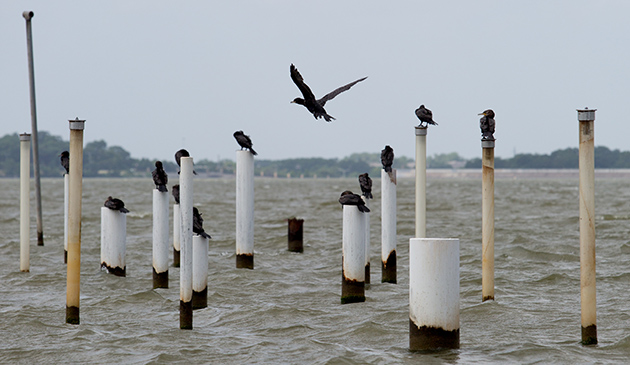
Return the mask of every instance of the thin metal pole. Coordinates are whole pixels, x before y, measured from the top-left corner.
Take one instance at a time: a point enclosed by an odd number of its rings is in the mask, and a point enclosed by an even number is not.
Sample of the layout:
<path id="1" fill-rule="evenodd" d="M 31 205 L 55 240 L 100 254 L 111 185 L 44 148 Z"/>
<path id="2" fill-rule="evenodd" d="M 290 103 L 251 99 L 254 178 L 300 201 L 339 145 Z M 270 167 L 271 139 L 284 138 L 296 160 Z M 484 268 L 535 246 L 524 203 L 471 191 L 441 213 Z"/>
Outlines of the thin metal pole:
<path id="1" fill-rule="evenodd" d="M 495 140 L 483 140 L 482 143 L 482 301 L 494 300 L 494 150 Z"/>
<path id="2" fill-rule="evenodd" d="M 32 141 L 34 172 L 36 201 L 37 241 L 39 246 L 44 246 L 43 233 L 42 211 L 41 198 L 40 175 L 38 145 L 38 131 L 37 126 L 36 103 L 35 93 L 34 70 L 31 23 L 31 20 L 34 15 L 33 11 L 24 11 L 22 15 L 26 20 L 27 45 L 29 76 L 30 100 L 31 110 Z"/>
<path id="3" fill-rule="evenodd" d="M 416 182 L 415 190 L 416 196 L 415 216 L 416 220 L 415 225 L 415 238 L 426 238 L 426 144 L 427 128 L 415 126 L 416 144 L 416 164 L 415 168 Z"/>
<path id="4" fill-rule="evenodd" d="M 20 140 L 20 271 L 25 272 L 29 272 L 30 268 L 30 144 L 31 138 L 30 134 L 20 134 L 19 138 Z"/>

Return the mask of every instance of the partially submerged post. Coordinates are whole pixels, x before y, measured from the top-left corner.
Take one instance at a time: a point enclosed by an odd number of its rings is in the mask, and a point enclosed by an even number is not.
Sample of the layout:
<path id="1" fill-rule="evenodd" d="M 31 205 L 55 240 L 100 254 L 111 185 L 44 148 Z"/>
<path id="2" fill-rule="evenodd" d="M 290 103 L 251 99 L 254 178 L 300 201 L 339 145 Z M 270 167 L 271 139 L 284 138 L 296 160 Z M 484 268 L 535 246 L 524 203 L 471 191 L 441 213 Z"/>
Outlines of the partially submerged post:
<path id="1" fill-rule="evenodd" d="M 345 304 L 365 301 L 365 240 L 365 220 L 362 213 L 356 206 L 348 205 L 343 205 L 342 246 L 342 286 L 341 303 Z"/>
<path id="2" fill-rule="evenodd" d="M 181 218 L 180 205 L 181 204 L 177 203 L 173 205 L 173 267 L 180 267 L 180 253 L 181 245 L 180 247 L 181 237 Z"/>
<path id="3" fill-rule="evenodd" d="M 192 250 L 193 230 L 192 232 L 193 216 L 193 157 L 181 157 L 180 188 L 181 231 L 180 272 L 180 329 L 193 329 L 193 317 L 192 296 L 193 286 L 192 281 L 193 277 L 192 270 L 193 254 Z"/>
<path id="4" fill-rule="evenodd" d="M 126 276 L 126 265 L 125 261 L 126 249 L 126 214 L 103 206 L 101 209 L 101 268 L 114 275 L 124 277 Z"/>
<path id="5" fill-rule="evenodd" d="M 254 162 L 254 156 L 249 150 L 238 150 L 236 162 L 236 267 L 241 268 L 254 269 Z"/>
<path id="6" fill-rule="evenodd" d="M 397 220 L 396 215 L 397 208 L 396 197 L 396 170 L 394 169 L 389 173 L 381 169 L 381 200 L 382 228 L 381 236 L 382 240 L 381 251 L 382 273 L 382 282 L 397 283 L 396 252 L 396 224 Z"/>
<path id="7" fill-rule="evenodd" d="M 20 271 L 25 272 L 29 272 L 30 268 L 30 182 L 30 145 L 31 135 L 26 133 L 19 136 L 20 142 Z"/>
<path id="8" fill-rule="evenodd" d="M 26 21 L 27 45 L 29 76 L 29 84 L 30 96 L 33 151 L 34 176 L 35 182 L 35 190 L 37 218 L 37 241 L 40 246 L 44 244 L 43 237 L 43 228 L 42 215 L 41 196 L 40 173 L 39 165 L 38 142 L 38 136 L 35 93 L 34 68 L 32 38 L 31 20 L 34 15 L 33 11 L 24 11 L 22 14 Z"/>
<path id="9" fill-rule="evenodd" d="M 288 250 L 292 252 L 296 252 L 303 253 L 303 224 L 304 220 L 293 217 L 293 218 L 288 219 Z"/>
<path id="10" fill-rule="evenodd" d="M 409 266 L 410 320 L 409 345 L 411 351 L 432 350 L 442 348 L 459 349 L 459 318 L 460 291 L 459 284 L 459 239 L 419 238 L 411 238 L 409 249 Z"/>
<path id="11" fill-rule="evenodd" d="M 195 234 L 192 241 L 193 249 L 192 281 L 192 309 L 199 309 L 207 307 L 208 292 L 207 288 L 208 278 L 208 239 L 199 235 Z"/>
<path id="12" fill-rule="evenodd" d="M 160 192 L 157 188 L 153 190 L 153 236 L 152 255 L 153 268 L 152 272 L 153 280 L 153 288 L 168 288 L 168 264 L 169 242 L 169 199 L 168 192 Z"/>
<path id="13" fill-rule="evenodd" d="M 426 146 L 427 126 L 416 126 L 415 129 L 416 140 L 415 169 L 415 192 L 416 196 L 415 203 L 415 238 L 422 238 L 426 237 Z"/>
<path id="14" fill-rule="evenodd" d="M 80 313 L 79 309 L 80 299 L 80 264 L 81 242 L 81 215 L 82 193 L 83 149 L 83 134 L 85 121 L 76 119 L 70 121 L 70 141 L 69 146 L 70 158 L 69 167 L 70 165 L 69 180 L 70 185 L 69 200 L 68 229 L 68 247 L 67 280 L 66 317 L 66 323 L 75 324 L 80 324 Z"/>
<path id="15" fill-rule="evenodd" d="M 494 113 L 490 108 L 482 113 L 483 117 L 479 120 L 482 133 L 482 137 L 481 141 L 482 145 L 482 301 L 494 300 L 494 154 L 495 140 L 493 135 L 495 128 Z"/>
<path id="16" fill-rule="evenodd" d="M 580 263 L 581 270 L 580 274 L 581 288 L 581 324 L 582 344 L 587 345 L 597 344 L 596 305 L 596 262 L 595 239 L 595 215 L 594 176 L 594 122 L 596 109 L 586 109 L 578 110 L 579 130 L 579 218 L 580 242 Z"/>

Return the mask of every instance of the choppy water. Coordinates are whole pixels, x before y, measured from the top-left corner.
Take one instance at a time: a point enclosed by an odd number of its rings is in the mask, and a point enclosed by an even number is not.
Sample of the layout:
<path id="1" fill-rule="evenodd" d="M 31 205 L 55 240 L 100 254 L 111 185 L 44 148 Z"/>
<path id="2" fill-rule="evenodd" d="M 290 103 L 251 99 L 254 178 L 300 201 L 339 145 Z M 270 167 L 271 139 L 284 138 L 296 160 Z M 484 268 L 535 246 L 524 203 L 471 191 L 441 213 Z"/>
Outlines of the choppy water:
<path id="1" fill-rule="evenodd" d="M 427 233 L 431 237 L 453 237 L 461 239 L 461 349 L 427 354 L 408 352 L 408 240 L 414 233 L 414 180 L 398 181 L 398 284 L 380 284 L 380 181 L 374 180 L 375 199 L 372 203 L 372 284 L 365 303 L 341 305 L 341 208 L 337 200 L 341 190 L 359 190 L 355 179 L 255 179 L 255 270 L 236 269 L 234 252 L 235 182 L 230 179 L 196 179 L 194 185 L 195 204 L 204 214 L 206 231 L 210 233 L 208 308 L 194 311 L 194 330 L 179 330 L 179 269 L 169 268 L 170 289 L 152 289 L 151 199 L 152 181 L 148 179 L 85 179 L 83 204 L 80 326 L 65 324 L 66 267 L 63 263 L 63 179 L 42 179 L 45 246 L 35 246 L 35 222 L 32 218 L 31 273 L 19 272 L 19 180 L 0 179 L 4 197 L 0 202 L 0 362 L 5 363 L 290 363 L 350 364 L 369 363 L 595 363 L 626 362 L 630 356 L 630 193 L 627 180 L 603 179 L 596 180 L 597 246 L 598 346 L 580 346 L 578 187 L 576 179 L 496 180 L 495 193 L 495 253 L 496 301 L 481 303 L 481 182 L 476 179 L 429 179 Z M 109 194 L 123 199 L 131 212 L 127 219 L 127 277 L 121 278 L 100 271 L 100 206 Z M 304 254 L 287 253 L 287 217 L 304 218 Z"/>

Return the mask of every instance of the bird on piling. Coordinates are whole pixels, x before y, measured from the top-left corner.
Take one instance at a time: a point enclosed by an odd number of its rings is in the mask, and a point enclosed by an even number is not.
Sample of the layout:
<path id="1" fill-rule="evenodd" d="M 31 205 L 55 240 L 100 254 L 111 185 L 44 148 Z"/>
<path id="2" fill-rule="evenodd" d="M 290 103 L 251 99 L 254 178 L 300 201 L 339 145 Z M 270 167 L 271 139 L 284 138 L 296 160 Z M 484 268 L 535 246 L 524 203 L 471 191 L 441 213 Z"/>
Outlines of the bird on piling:
<path id="1" fill-rule="evenodd" d="M 112 196 L 109 196 L 105 202 L 104 205 L 106 207 L 113 210 L 117 210 L 121 212 L 122 213 L 127 213 L 130 211 L 129 210 L 125 208 L 124 203 L 122 200 L 116 198 L 112 198 Z"/>
<path id="2" fill-rule="evenodd" d="M 494 121 L 495 114 L 492 109 L 488 109 L 483 112 L 478 114 L 483 116 L 480 119 L 480 127 L 482 134 L 482 140 L 490 140 L 494 141 L 495 139 L 493 135 L 495 131 L 495 119 Z"/>
<path id="3" fill-rule="evenodd" d="M 208 239 L 211 239 L 211 236 L 206 233 L 203 228 L 203 220 L 199 211 L 196 207 L 193 207 L 193 232 L 196 234 Z"/>
<path id="4" fill-rule="evenodd" d="M 178 184 L 172 186 L 172 194 L 176 202 L 176 204 L 180 204 L 180 185 Z"/>
<path id="5" fill-rule="evenodd" d="M 240 146 L 242 151 L 243 147 L 244 148 L 249 150 L 254 156 L 258 154 L 257 153 L 252 147 L 253 145 L 251 139 L 248 135 L 245 135 L 243 131 L 241 130 L 234 132 L 234 134 L 233 135 L 237 142 Z"/>
<path id="6" fill-rule="evenodd" d="M 363 196 L 367 199 L 372 199 L 373 197 L 372 192 L 371 194 L 372 188 L 372 180 L 369 176 L 368 173 L 362 173 L 364 174 L 360 174 L 358 178 L 362 193 Z"/>
<path id="7" fill-rule="evenodd" d="M 68 151 L 64 151 L 58 156 L 60 156 L 60 160 L 61 166 L 65 168 L 66 172 L 66 174 L 69 174 L 69 153 Z"/>
<path id="8" fill-rule="evenodd" d="M 418 109 L 414 110 L 416 115 L 420 121 L 419 127 L 424 128 L 428 127 L 429 123 L 431 125 L 438 125 L 432 118 L 432 112 L 423 105 L 421 105 Z M 425 123 L 424 127 L 423 123 Z"/>
<path id="9" fill-rule="evenodd" d="M 152 171 L 152 177 L 157 189 L 161 192 L 168 192 L 166 185 L 168 181 L 168 176 L 164 170 L 163 165 L 161 161 L 156 161 L 155 163 L 156 169 Z"/>
<path id="10" fill-rule="evenodd" d="M 348 190 L 342 192 L 339 201 L 342 205 L 356 205 L 360 212 L 367 213 L 365 212 L 370 212 L 370 209 L 366 206 L 364 201 L 359 194 L 355 194 Z"/>
<path id="11" fill-rule="evenodd" d="M 383 168 L 386 172 L 390 173 L 392 172 L 392 168 L 394 157 L 394 152 L 392 148 L 388 145 L 386 145 L 384 149 L 381 152 L 381 160 L 383 167 Z"/>
<path id="12" fill-rule="evenodd" d="M 291 78 L 303 95 L 303 98 L 296 98 L 290 102 L 305 106 L 313 115 L 315 119 L 324 118 L 326 122 L 332 122 L 330 121 L 336 119 L 328 114 L 324 108 L 325 103 L 339 94 L 350 89 L 353 85 L 366 79 L 368 77 L 364 77 L 348 84 L 340 87 L 329 93 L 317 100 L 311 90 L 304 82 L 303 78 L 295 66 L 291 63 L 290 70 L 290 74 Z"/>
<path id="13" fill-rule="evenodd" d="M 181 169 L 181 167 L 180 160 L 181 162 L 181 157 L 190 157 L 190 156 L 189 152 L 185 149 L 179 149 L 175 154 L 175 159 L 177 164 L 180 168 Z M 193 170 L 193 174 L 197 175 L 196 171 Z M 178 174 L 180 174 L 181 170 L 179 171 L 178 170 Z"/>

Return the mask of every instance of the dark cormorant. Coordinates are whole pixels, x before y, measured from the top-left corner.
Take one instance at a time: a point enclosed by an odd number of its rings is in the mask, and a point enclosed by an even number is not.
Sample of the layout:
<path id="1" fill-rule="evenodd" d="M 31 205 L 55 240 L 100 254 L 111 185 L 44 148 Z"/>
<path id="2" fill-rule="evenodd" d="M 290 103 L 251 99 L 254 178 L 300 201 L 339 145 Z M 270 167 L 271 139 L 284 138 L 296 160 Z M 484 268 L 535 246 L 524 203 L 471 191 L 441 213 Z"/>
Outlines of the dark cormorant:
<path id="1" fill-rule="evenodd" d="M 428 127 L 429 124 L 434 125 L 439 125 L 434 121 L 432 119 L 432 112 L 428 109 L 423 106 L 425 105 L 421 105 L 415 112 L 416 115 L 421 122 L 420 121 L 419 127 L 423 127 L 424 128 Z M 424 127 L 423 123 L 425 123 Z"/>
<path id="2" fill-rule="evenodd" d="M 181 203 L 180 202 L 180 188 L 179 184 L 177 184 L 172 187 L 172 194 L 177 204 Z"/>
<path id="3" fill-rule="evenodd" d="M 301 92 L 304 98 L 296 98 L 290 103 L 295 103 L 304 106 L 314 115 L 315 119 L 324 118 L 326 122 L 336 119 L 328 114 L 324 108 L 325 103 L 341 93 L 348 90 L 357 83 L 366 79 L 367 77 L 362 78 L 338 88 L 322 97 L 318 100 L 316 100 L 314 95 L 310 89 L 305 83 L 301 75 L 293 64 L 290 65 L 290 74 L 293 81 Z"/>
<path id="4" fill-rule="evenodd" d="M 241 147 L 241 151 L 244 148 L 249 149 L 249 150 L 254 156 L 258 154 L 257 153 L 252 147 L 252 143 L 251 138 L 247 135 L 245 135 L 243 131 L 239 129 L 239 131 L 234 132 L 233 136 Z"/>
<path id="5" fill-rule="evenodd" d="M 383 168 L 386 172 L 390 173 L 392 172 L 392 168 L 394 157 L 394 152 L 392 148 L 388 145 L 386 145 L 384 149 L 381 152 L 381 160 L 383 167 Z"/>
<path id="6" fill-rule="evenodd" d="M 121 212 L 122 213 L 127 213 L 130 211 L 124 207 L 124 203 L 122 200 L 109 196 L 105 202 L 104 205 L 106 207 L 113 210 L 117 210 Z"/>
<path id="7" fill-rule="evenodd" d="M 366 206 L 364 201 L 360 195 L 355 194 L 348 190 L 347 190 L 343 192 L 342 191 L 339 201 L 342 205 L 354 205 L 358 207 L 359 211 L 364 212 L 370 212 L 370 209 Z"/>
<path id="8" fill-rule="evenodd" d="M 477 115 L 484 115 L 480 119 L 480 127 L 482 134 L 482 140 L 495 140 L 493 134 L 495 131 L 495 119 L 494 121 L 495 114 L 493 110 L 488 109 L 483 112 Z"/>
<path id="9" fill-rule="evenodd" d="M 181 170 L 181 165 L 180 163 L 181 157 L 190 157 L 190 156 L 189 152 L 185 149 L 179 149 L 175 154 L 175 159 L 177 164 L 180 168 Z M 193 170 L 193 174 L 197 175 L 196 171 Z M 178 171 L 178 173 L 179 175 L 181 171 Z"/>
<path id="10" fill-rule="evenodd" d="M 373 197 L 372 192 L 371 194 L 372 188 L 372 181 L 367 172 L 363 174 L 360 174 L 358 178 L 362 193 L 363 197 L 364 195 L 366 199 L 372 199 Z"/>
<path id="11" fill-rule="evenodd" d="M 60 155 L 60 162 L 63 168 L 64 167 L 66 171 L 66 174 L 69 174 L 69 152 L 67 151 L 63 151 Z"/>
<path id="12" fill-rule="evenodd" d="M 201 216 L 201 214 L 196 207 L 193 207 L 193 231 L 194 233 L 210 240 L 211 236 L 206 233 L 203 228 L 203 220 Z"/>
<path id="13" fill-rule="evenodd" d="M 166 185 L 168 181 L 168 176 L 165 171 L 164 172 L 163 166 L 161 161 L 156 161 L 155 163 L 156 169 L 152 171 L 152 177 L 157 189 L 161 192 L 167 192 L 168 190 L 166 186 Z"/>

